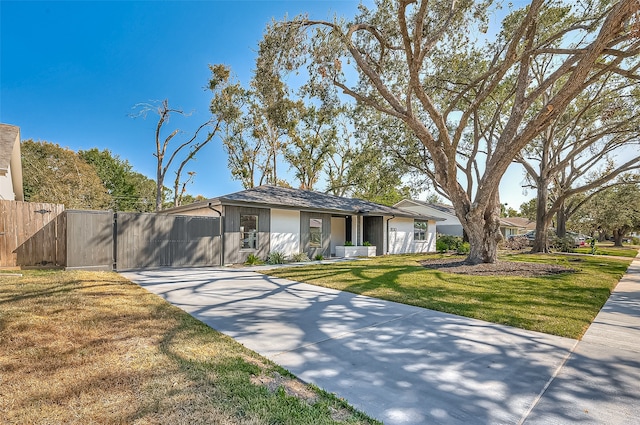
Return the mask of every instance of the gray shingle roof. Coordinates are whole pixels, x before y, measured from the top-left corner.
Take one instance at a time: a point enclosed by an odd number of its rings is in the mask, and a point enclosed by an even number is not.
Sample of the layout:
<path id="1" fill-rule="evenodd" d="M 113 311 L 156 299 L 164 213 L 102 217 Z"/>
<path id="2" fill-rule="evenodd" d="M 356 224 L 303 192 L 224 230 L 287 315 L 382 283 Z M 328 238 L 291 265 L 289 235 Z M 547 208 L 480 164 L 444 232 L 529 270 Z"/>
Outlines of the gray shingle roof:
<path id="1" fill-rule="evenodd" d="M 429 204 L 425 202 L 424 204 L 432 207 L 433 208 L 438 210 L 455 216 L 456 215 L 454 207 L 451 205 L 439 204 L 441 203 L 433 204 Z"/>
<path id="2" fill-rule="evenodd" d="M 359 199 L 340 197 L 328 194 L 306 190 L 287 188 L 268 185 L 258 187 L 222 196 L 218 198 L 222 204 L 259 204 L 272 207 L 284 207 L 352 214 L 357 213 L 368 215 L 382 215 L 404 217 L 417 217 L 415 213 Z"/>
<path id="3" fill-rule="evenodd" d="M 506 226 L 522 228 L 526 229 L 531 228 L 535 228 L 535 221 L 532 221 L 527 218 L 521 217 L 510 217 L 506 218 L 504 217 L 499 219 L 502 225 Z"/>
<path id="4" fill-rule="evenodd" d="M 409 201 L 414 203 L 417 204 L 426 206 L 442 212 L 447 213 L 454 216 L 456 215 L 454 207 L 452 205 L 448 205 L 439 203 L 431 203 L 424 201 L 411 199 L 407 201 Z"/>
<path id="5" fill-rule="evenodd" d="M 442 220 L 417 214 L 413 212 L 383 205 L 360 199 L 346 198 L 313 191 L 280 187 L 269 185 L 264 185 L 211 199 L 200 204 L 210 203 L 214 204 L 248 206 L 258 206 L 274 208 L 286 208 L 340 214 L 384 215 L 389 216 Z M 189 206 L 175 208 L 176 212 L 181 209 L 189 208 Z"/>

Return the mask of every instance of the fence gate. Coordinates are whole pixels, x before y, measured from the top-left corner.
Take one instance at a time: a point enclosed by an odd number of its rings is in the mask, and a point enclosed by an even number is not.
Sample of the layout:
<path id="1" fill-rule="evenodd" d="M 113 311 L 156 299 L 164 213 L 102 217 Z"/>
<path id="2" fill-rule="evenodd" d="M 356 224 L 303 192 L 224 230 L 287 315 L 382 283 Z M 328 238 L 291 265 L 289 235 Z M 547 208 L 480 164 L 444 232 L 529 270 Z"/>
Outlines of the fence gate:
<path id="1" fill-rule="evenodd" d="M 113 237 L 113 226 L 114 214 L 110 211 L 94 211 L 68 210 L 56 221 L 58 225 L 58 257 L 67 269 L 79 269 L 112 270 L 114 265 L 113 248 L 114 244 Z"/>
<path id="2" fill-rule="evenodd" d="M 221 265 L 220 218 L 216 217 L 184 216 L 147 213 L 117 213 L 115 217 L 115 255 L 116 269 L 121 270 L 151 267 L 191 267 Z"/>
<path id="3" fill-rule="evenodd" d="M 42 203 L 33 203 L 20 201 L 0 200 L 0 267 L 13 267 L 18 266 L 17 259 L 16 249 L 44 228 L 64 210 L 64 205 L 60 204 Z M 52 246 L 41 245 L 41 249 L 48 248 L 50 254 L 47 258 L 47 262 L 55 262 L 55 242 Z M 55 241 L 55 234 L 46 239 L 44 243 Z M 50 227 L 48 231 L 53 230 Z"/>

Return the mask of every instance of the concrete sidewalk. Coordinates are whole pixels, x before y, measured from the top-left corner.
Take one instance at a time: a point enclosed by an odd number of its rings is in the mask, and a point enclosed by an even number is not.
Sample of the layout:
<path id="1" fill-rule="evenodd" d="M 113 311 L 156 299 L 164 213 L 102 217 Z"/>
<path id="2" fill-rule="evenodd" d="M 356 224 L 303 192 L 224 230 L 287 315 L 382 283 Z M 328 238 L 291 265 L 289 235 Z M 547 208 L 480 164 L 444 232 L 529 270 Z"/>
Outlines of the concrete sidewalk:
<path id="1" fill-rule="evenodd" d="M 631 264 L 626 274 L 621 280 L 563 367 L 527 417 L 525 424 L 568 424 L 572 423 L 589 424 L 635 424 L 640 422 L 640 255 Z"/>
<path id="2" fill-rule="evenodd" d="M 233 337 L 238 341 L 286 368 L 302 379 L 346 399 L 357 408 L 387 424 L 570 424 L 635 424 L 640 415 L 640 259 L 636 259 L 581 341 L 537 333 L 262 275 L 246 269 L 214 268 L 155 270 L 121 273 L 126 277 L 173 303 L 212 327 Z"/>

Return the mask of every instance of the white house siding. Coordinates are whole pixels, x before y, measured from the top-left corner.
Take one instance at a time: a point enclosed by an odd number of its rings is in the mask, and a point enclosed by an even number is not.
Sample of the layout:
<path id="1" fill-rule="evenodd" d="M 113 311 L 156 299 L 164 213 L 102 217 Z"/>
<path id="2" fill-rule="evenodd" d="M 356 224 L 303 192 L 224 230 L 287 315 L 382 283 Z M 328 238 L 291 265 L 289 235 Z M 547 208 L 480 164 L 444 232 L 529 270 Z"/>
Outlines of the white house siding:
<path id="1" fill-rule="evenodd" d="M 445 224 L 439 224 L 442 222 L 438 222 L 437 227 L 437 233 L 444 235 L 457 236 L 463 236 L 463 230 L 462 225 L 458 224 L 447 225 Z"/>
<path id="2" fill-rule="evenodd" d="M 332 256 L 335 256 L 335 247 L 339 245 L 344 245 L 345 241 L 346 231 L 346 219 L 343 216 L 339 217 L 331 217 L 331 233 L 330 252 Z"/>
<path id="3" fill-rule="evenodd" d="M 514 227 L 502 227 L 501 230 L 504 238 L 508 238 L 510 236 L 518 235 L 519 233 L 519 229 Z"/>
<path id="4" fill-rule="evenodd" d="M 281 252 L 288 256 L 299 253 L 301 249 L 300 246 L 300 211 L 277 209 L 271 209 L 271 224 L 270 251 L 276 251 Z"/>
<path id="5" fill-rule="evenodd" d="M 352 218 L 352 241 L 351 241 L 354 245 L 361 246 L 363 242 L 362 237 L 362 217 L 357 215 L 353 215 Z"/>
<path id="6" fill-rule="evenodd" d="M 389 221 L 389 247 L 388 252 L 391 254 L 413 253 L 414 235 L 414 220 L 406 218 L 395 218 Z"/>
<path id="7" fill-rule="evenodd" d="M 198 209 L 182 211 L 175 214 L 190 216 L 204 216 L 219 217 L 219 214 L 207 207 L 203 207 Z M 220 207 L 221 206 L 216 206 L 214 208 L 219 211 Z"/>
<path id="8" fill-rule="evenodd" d="M 436 228 L 435 221 L 428 221 L 428 233 L 426 241 L 414 241 L 414 220 L 409 218 L 395 218 L 389 221 L 389 247 L 388 252 L 391 254 L 418 253 L 435 252 L 436 248 Z"/>
<path id="9" fill-rule="evenodd" d="M 7 200 L 15 200 L 15 195 L 13 187 L 12 175 L 10 165 L 5 173 L 0 173 L 0 199 Z"/>

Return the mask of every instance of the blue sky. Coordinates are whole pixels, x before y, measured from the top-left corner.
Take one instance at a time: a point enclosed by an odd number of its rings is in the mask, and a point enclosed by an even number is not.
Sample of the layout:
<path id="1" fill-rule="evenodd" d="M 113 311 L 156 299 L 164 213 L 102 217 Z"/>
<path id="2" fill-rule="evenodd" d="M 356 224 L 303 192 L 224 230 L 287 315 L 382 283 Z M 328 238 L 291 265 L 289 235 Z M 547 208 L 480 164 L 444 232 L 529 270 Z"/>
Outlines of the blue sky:
<path id="1" fill-rule="evenodd" d="M 22 139 L 49 141 L 74 150 L 94 148 L 107 149 L 131 163 L 136 171 L 155 179 L 154 134 L 156 115 L 149 115 L 146 119 L 130 117 L 136 104 L 167 99 L 170 105 L 192 113 L 189 118 L 172 120 L 168 126 L 189 132 L 207 119 L 210 92 L 203 90 L 209 78 L 208 64 L 223 63 L 229 65 L 243 84 L 248 83 L 254 64 L 256 47 L 266 25 L 271 19 L 308 12 L 312 18 L 331 18 L 334 14 L 352 16 L 356 13 L 358 2 L 352 0 L 328 1 L 105 1 L 10 1 L 0 0 L 0 122 L 20 126 Z M 200 152 L 191 170 L 196 171 L 195 183 L 188 187 L 189 193 L 211 197 L 241 190 L 241 184 L 231 179 L 226 156 L 218 140 Z M 534 194 L 524 197 L 518 183 L 522 180 L 521 172 L 512 173 L 509 186 L 502 190 L 503 201 L 516 208 Z"/>

